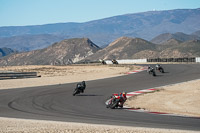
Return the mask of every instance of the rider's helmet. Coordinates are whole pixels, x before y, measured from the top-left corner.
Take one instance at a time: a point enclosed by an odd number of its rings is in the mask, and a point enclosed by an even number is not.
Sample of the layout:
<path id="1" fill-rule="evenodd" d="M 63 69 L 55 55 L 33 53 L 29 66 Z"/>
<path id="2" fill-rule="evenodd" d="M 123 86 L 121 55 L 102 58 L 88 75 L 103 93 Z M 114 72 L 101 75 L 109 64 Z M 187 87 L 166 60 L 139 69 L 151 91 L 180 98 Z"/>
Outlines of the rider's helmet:
<path id="1" fill-rule="evenodd" d="M 126 92 L 122 92 L 122 96 L 125 97 L 126 97 L 127 92 L 126 94 Z"/>
<path id="2" fill-rule="evenodd" d="M 82 81 L 82 84 L 85 85 L 85 81 Z"/>

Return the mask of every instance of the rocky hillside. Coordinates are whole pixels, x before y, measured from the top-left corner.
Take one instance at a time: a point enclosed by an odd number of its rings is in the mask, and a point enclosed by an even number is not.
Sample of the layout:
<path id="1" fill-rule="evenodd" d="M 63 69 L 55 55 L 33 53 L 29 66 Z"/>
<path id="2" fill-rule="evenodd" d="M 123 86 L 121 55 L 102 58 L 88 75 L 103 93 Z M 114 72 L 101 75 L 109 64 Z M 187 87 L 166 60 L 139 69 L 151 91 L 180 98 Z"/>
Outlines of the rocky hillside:
<path id="1" fill-rule="evenodd" d="M 200 57 L 200 40 L 178 41 L 180 40 L 172 39 L 166 41 L 161 45 L 150 42 L 143 39 L 137 38 L 121 37 L 111 43 L 105 48 L 101 49 L 87 38 L 76 38 L 64 40 L 60 42 L 54 44 L 44 49 L 21 53 L 9 55 L 1 58 L 0 63 L 1 66 L 8 65 L 63 65 L 90 60 L 91 61 L 96 61 L 100 59 L 131 59 L 154 58 L 170 58 L 193 57 Z"/>
<path id="2" fill-rule="evenodd" d="M 136 57 L 134 55 L 139 52 L 145 50 L 154 50 L 156 46 L 156 45 L 152 43 L 145 40 L 139 38 L 121 37 L 110 44 L 105 48 L 101 50 L 87 58 L 87 59 L 91 60 L 106 59 L 131 59 Z"/>
<path id="3" fill-rule="evenodd" d="M 122 37 L 113 42 L 107 47 L 88 57 L 86 59 L 90 60 L 109 59 L 133 59 L 152 58 L 172 58 L 191 57 L 199 57 L 200 55 L 200 40 L 191 40 L 183 42 L 175 39 L 171 39 L 165 42 L 161 45 L 155 44 L 152 43 L 139 38 L 134 38 Z"/>
<path id="4" fill-rule="evenodd" d="M 74 39 L 69 39 L 61 41 L 62 42 L 55 43 L 52 45 L 46 48 L 40 50 L 36 50 L 28 52 L 20 53 L 4 57 L 5 58 L 0 59 L 0 63 L 1 67 L 3 65 L 62 65 L 74 63 L 83 59 L 101 49 L 87 38 L 72 38 Z"/>
<path id="5" fill-rule="evenodd" d="M 165 33 L 158 36 L 157 36 L 151 40 L 152 43 L 159 44 L 165 43 L 167 41 L 173 39 L 184 42 L 184 41 L 195 40 L 200 40 L 200 36 L 198 36 L 198 32 L 196 32 L 190 35 L 180 32 L 178 32 L 173 34 L 169 33 Z"/>
<path id="6" fill-rule="evenodd" d="M 101 47 L 109 44 L 118 38 L 123 36 L 134 37 L 142 38 L 146 40 L 150 40 L 154 37 L 164 33 L 171 33 L 182 32 L 188 34 L 190 34 L 200 29 L 200 8 L 198 9 L 181 9 L 175 10 L 157 11 L 153 11 L 138 13 L 115 16 L 98 20 L 91 21 L 83 23 L 62 23 L 41 25 L 29 26 L 20 26 L 0 27 L 0 37 L 6 37 L 26 35 L 51 34 L 59 36 L 65 36 L 68 38 L 76 38 L 85 37 L 89 38 L 96 44 Z M 32 43 L 27 42 L 25 46 L 33 46 L 34 42 L 29 41 Z M 2 44 L 0 41 L 0 47 L 2 47 L 1 44 Z M 53 43 L 48 43 L 49 46 Z M 44 46 L 41 45 L 41 48 L 44 48 Z M 11 44 L 6 44 L 9 45 L 15 46 Z M 47 46 L 45 42 L 45 48 Z M 25 47 L 29 50 L 30 48 Z"/>

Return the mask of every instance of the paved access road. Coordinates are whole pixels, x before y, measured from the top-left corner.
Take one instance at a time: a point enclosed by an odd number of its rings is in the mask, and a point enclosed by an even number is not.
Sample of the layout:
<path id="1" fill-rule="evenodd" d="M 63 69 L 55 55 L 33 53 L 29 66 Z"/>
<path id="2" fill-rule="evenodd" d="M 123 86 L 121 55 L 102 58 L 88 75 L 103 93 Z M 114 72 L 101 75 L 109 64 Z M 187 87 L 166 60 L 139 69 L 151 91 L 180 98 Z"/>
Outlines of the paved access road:
<path id="1" fill-rule="evenodd" d="M 105 105 L 105 101 L 109 98 L 112 93 L 118 93 L 124 91 L 128 92 L 161 86 L 200 78 L 200 64 L 184 64 L 180 65 L 162 65 L 167 73 L 162 74 L 157 72 L 158 76 L 154 77 L 146 73 L 146 71 L 134 74 L 113 78 L 101 79 L 103 80 L 86 81 L 87 89 L 86 87 L 85 93 L 78 96 L 71 96 L 77 83 L 72 83 L 68 84 L 39 87 L 26 88 L 5 90 L 0 90 L 0 117 L 25 118 L 30 119 L 53 120 L 62 121 L 91 123 L 102 124 L 121 125 L 132 126 L 153 127 L 160 128 L 181 129 L 196 130 L 200 131 L 200 119 L 196 118 L 187 118 L 171 116 L 167 116 L 152 114 L 135 112 L 127 111 L 123 109 L 107 109 Z"/>

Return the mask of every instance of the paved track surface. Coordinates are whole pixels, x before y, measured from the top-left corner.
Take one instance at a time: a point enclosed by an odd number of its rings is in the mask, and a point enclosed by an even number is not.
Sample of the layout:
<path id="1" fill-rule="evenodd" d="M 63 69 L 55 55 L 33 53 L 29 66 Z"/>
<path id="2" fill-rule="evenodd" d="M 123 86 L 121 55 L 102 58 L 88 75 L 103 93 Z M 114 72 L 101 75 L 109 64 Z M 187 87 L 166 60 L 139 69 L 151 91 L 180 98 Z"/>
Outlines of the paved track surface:
<path id="1" fill-rule="evenodd" d="M 109 97 L 113 93 L 118 93 L 124 91 L 129 92 L 144 89 L 162 86 L 165 85 L 182 82 L 200 78 L 200 64 L 184 64 L 180 65 L 162 65 L 167 73 L 162 74 L 157 72 L 158 76 L 154 77 L 150 75 L 148 75 L 146 71 L 134 74 L 112 78 L 102 79 L 103 80 L 86 81 L 87 87 L 84 94 L 81 94 L 76 96 L 72 96 L 72 93 L 75 87 L 76 83 L 39 87 L 24 88 L 5 90 L 0 90 L 0 117 L 23 118 L 29 119 L 52 120 L 58 121 L 77 122 L 103 124 L 117 125 L 136 126 L 147 127 L 162 128 L 179 129 L 196 130 L 200 131 L 200 119 L 196 118 L 186 118 L 174 116 L 167 116 L 152 114 L 135 112 L 127 111 L 123 109 L 107 109 L 105 106 L 105 102 Z"/>

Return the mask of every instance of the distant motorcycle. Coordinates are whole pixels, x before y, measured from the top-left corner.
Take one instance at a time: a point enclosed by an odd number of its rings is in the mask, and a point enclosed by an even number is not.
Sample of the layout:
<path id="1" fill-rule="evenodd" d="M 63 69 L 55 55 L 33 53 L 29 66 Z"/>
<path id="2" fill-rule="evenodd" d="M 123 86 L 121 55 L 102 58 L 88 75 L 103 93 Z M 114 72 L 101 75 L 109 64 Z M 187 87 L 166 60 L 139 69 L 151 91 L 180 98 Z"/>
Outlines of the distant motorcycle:
<path id="1" fill-rule="evenodd" d="M 75 89 L 73 93 L 73 96 L 78 95 L 76 94 L 84 93 L 84 91 L 86 87 L 85 81 L 81 81 L 83 82 L 77 84 Z"/>
<path id="2" fill-rule="evenodd" d="M 155 69 L 156 67 L 156 71 L 157 70 L 162 73 L 164 73 L 164 70 L 162 66 L 160 65 L 156 65 Z"/>
<path id="3" fill-rule="evenodd" d="M 113 94 L 111 97 L 111 99 L 109 99 L 107 104 L 106 107 L 109 108 L 114 109 L 115 108 L 119 108 L 117 107 L 123 108 L 123 104 L 124 104 L 127 98 L 126 97 L 126 93 L 125 95 L 123 94 L 117 95 L 119 94 Z"/>
<path id="4" fill-rule="evenodd" d="M 118 64 L 117 60 L 113 59 L 112 62 L 114 64 Z"/>
<path id="5" fill-rule="evenodd" d="M 149 74 L 153 74 L 151 75 L 156 76 L 155 69 L 151 67 L 150 68 L 149 67 L 147 71 Z"/>

